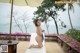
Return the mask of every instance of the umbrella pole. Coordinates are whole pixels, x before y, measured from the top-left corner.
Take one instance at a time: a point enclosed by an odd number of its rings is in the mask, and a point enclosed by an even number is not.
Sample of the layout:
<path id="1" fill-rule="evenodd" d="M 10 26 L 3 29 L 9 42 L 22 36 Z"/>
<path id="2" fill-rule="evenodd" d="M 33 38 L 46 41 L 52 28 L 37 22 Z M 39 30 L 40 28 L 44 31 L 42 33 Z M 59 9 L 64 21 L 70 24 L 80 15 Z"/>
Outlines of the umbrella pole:
<path id="1" fill-rule="evenodd" d="M 10 30 L 9 39 L 8 43 L 12 43 L 11 38 L 12 26 L 12 20 L 13 8 L 13 0 L 11 0 L 11 10 L 10 21 Z"/>

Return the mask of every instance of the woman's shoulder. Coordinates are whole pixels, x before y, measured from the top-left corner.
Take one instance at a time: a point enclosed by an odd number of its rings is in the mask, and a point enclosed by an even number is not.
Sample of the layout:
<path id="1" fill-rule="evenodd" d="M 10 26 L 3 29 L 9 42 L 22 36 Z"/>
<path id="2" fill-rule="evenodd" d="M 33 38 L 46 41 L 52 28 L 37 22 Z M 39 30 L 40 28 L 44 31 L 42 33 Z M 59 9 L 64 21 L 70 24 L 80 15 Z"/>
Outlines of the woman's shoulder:
<path id="1" fill-rule="evenodd" d="M 41 29 L 40 25 L 38 28 L 37 26 L 37 29 Z"/>

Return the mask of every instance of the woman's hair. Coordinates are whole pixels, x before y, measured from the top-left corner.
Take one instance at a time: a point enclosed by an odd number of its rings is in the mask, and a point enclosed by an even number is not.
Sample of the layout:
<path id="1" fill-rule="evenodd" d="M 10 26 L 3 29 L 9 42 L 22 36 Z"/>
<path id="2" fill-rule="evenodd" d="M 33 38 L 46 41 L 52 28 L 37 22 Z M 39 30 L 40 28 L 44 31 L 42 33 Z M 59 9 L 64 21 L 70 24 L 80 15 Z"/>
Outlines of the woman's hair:
<path id="1" fill-rule="evenodd" d="M 39 21 L 39 19 L 36 19 L 32 22 L 34 22 L 35 26 L 39 26 L 37 24 L 37 21 Z"/>

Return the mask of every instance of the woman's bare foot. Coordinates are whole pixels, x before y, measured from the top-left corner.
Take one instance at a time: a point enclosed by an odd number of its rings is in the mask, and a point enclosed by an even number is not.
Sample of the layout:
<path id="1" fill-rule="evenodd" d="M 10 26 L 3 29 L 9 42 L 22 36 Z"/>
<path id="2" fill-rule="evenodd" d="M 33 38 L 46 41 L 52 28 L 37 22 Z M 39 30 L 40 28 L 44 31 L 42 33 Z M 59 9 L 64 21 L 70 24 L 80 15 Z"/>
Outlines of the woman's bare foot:
<path id="1" fill-rule="evenodd" d="M 29 46 L 28 49 L 33 48 L 34 44 L 33 44 Z"/>

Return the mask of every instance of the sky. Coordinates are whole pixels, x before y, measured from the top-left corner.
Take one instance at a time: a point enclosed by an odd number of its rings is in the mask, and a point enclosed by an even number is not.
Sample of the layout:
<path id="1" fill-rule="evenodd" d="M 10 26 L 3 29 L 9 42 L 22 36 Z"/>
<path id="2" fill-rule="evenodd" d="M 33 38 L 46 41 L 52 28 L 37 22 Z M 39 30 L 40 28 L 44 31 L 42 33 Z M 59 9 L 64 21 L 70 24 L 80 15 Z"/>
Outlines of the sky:
<path id="1" fill-rule="evenodd" d="M 14 19 L 15 18 L 17 20 L 18 24 L 23 25 L 23 19 L 25 19 L 25 22 L 27 26 L 29 23 L 30 26 L 34 24 L 32 22 L 32 18 L 34 18 L 34 17 L 33 13 L 38 9 L 36 7 L 24 6 L 15 6 L 14 4 L 13 10 L 14 8 L 13 13 L 13 28 L 14 32 L 16 29 L 14 30 L 14 29 L 16 25 Z M 7 3 L 0 3 L 0 29 L 1 27 L 0 32 L 7 32 L 8 31 L 9 32 L 10 16 L 10 7 L 11 5 Z M 80 28 L 80 6 L 79 6 L 76 4 L 74 4 L 74 14 L 73 11 L 70 11 L 70 14 L 73 26 L 75 26 L 76 29 L 76 26 Z M 58 14 L 58 18 L 60 18 L 63 22 L 64 20 L 64 23 L 68 26 L 70 26 L 69 18 L 68 17 L 68 13 L 67 9 L 66 10 L 65 12 L 59 11 Z M 55 20 L 52 20 L 47 23 L 51 26 L 55 26 L 54 21 Z M 60 23 L 58 20 L 58 25 L 60 25 Z M 42 23 L 43 26 L 46 24 Z M 65 7 L 66 9 L 67 7 L 67 4 Z M 5 28 L 9 27 L 8 28 L 8 29 Z M 17 31 L 19 30 L 18 28 Z M 50 19 L 52 19 L 51 17 Z M 44 26 L 43 28 L 45 28 Z M 4 30 L 5 29 L 7 30 Z M 33 31 L 32 30 L 32 32 L 33 32 Z"/>

